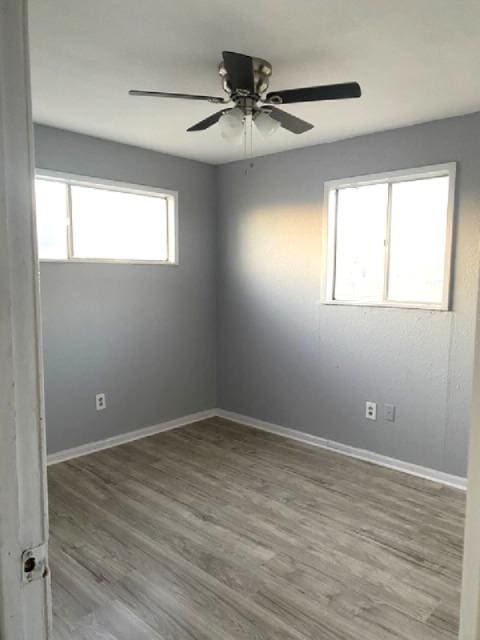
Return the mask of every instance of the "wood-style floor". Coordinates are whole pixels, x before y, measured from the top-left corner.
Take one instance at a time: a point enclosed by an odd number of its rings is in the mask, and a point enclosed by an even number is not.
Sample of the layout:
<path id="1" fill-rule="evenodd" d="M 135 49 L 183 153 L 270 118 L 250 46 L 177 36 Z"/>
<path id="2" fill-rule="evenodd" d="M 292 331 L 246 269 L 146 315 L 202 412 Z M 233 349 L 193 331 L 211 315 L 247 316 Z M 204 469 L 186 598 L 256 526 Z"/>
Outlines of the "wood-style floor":
<path id="1" fill-rule="evenodd" d="M 455 640 L 457 633 L 464 511 L 464 493 L 433 483 L 222 420 L 213 419 L 49 467 L 51 521 L 50 558 L 53 584 L 54 640 Z"/>

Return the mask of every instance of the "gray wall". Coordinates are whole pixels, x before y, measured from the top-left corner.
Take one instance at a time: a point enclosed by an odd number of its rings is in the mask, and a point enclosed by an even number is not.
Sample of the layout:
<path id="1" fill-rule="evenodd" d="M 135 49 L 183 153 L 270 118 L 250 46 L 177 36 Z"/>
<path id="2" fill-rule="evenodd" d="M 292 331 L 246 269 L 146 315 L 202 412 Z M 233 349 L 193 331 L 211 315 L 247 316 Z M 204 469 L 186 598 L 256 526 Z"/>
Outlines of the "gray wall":
<path id="1" fill-rule="evenodd" d="M 480 113 L 256 159 L 254 169 L 246 174 L 243 162 L 216 167 L 42 126 L 35 126 L 37 167 L 179 190 L 180 266 L 41 264 L 48 448 L 52 452 L 104 438 L 216 406 L 454 474 L 465 474 L 480 222 Z M 323 272 L 322 237 L 322 201 L 324 180 L 454 160 L 458 161 L 454 267 L 453 312 L 325 306 L 320 303 Z M 398 406 L 396 423 L 370 422 L 363 418 L 366 399 Z M 107 411 L 95 412 L 94 395 L 102 391 L 107 394 Z"/>
<path id="2" fill-rule="evenodd" d="M 461 476 L 465 474 L 478 258 L 480 185 L 480 113 L 255 159 L 255 168 L 246 175 L 244 163 L 233 163 L 219 168 L 218 273 L 218 399 L 219 407 Z M 453 312 L 320 305 L 323 269 L 322 240 L 322 214 L 323 184 L 326 180 L 449 161 L 458 161 Z M 394 403 L 397 407 L 396 423 L 364 420 L 365 400 Z"/>
<path id="3" fill-rule="evenodd" d="M 42 126 L 35 126 L 36 167 L 173 189 L 179 191 L 179 266 L 83 264 L 41 264 L 41 298 L 43 322 L 47 432 L 49 453 L 154 424 L 215 406 L 215 168 L 204 164 Z M 95 395 L 99 391 L 107 394 L 107 410 L 95 412 Z"/>

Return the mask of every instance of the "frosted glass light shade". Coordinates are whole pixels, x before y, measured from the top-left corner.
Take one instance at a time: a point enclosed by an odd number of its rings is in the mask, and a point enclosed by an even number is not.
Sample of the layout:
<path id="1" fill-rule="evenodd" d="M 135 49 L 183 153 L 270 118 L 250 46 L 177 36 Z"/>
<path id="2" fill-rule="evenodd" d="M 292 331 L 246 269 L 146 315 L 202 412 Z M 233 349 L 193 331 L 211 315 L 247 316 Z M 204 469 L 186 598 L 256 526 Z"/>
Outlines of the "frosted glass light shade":
<path id="1" fill-rule="evenodd" d="M 228 140 L 236 141 L 240 139 L 243 133 L 244 125 L 244 117 L 242 112 L 239 108 L 234 108 L 222 115 L 219 121 L 220 132 L 222 137 Z"/>
<path id="2" fill-rule="evenodd" d="M 254 121 L 257 128 L 259 132 L 263 138 L 267 138 L 274 134 L 280 128 L 281 124 L 277 121 L 272 118 L 268 113 L 262 112 L 256 116 Z"/>

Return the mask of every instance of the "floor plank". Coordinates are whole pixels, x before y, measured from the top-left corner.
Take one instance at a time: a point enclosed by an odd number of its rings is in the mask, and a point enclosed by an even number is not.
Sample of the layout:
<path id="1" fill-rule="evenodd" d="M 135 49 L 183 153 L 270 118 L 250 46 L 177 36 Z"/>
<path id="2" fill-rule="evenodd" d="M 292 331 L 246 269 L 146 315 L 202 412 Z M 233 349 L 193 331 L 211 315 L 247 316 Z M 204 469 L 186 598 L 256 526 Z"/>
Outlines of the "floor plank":
<path id="1" fill-rule="evenodd" d="M 92 640 L 359 640 L 454 640 L 457 634 L 464 514 L 464 493 L 440 485 L 220 419 L 215 418 L 50 467 L 48 476 L 51 520 L 50 558 L 53 588 L 54 640 Z"/>

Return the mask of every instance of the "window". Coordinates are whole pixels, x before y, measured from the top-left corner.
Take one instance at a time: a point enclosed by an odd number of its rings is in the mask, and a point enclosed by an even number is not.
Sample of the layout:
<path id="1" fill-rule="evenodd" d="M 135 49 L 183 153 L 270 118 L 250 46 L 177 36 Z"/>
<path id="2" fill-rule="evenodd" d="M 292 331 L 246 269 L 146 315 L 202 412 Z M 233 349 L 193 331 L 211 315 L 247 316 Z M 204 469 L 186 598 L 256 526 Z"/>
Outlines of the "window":
<path id="1" fill-rule="evenodd" d="M 328 205 L 328 234 L 326 303 L 442 309 L 448 309 L 449 303 L 451 243 L 452 239 L 455 162 L 419 169 L 334 181 L 326 183 L 326 201 Z"/>
<path id="2" fill-rule="evenodd" d="M 174 194 L 161 192 L 154 189 L 81 177 L 39 173 L 35 180 L 37 231 L 40 260 L 65 261 L 176 263 L 176 198 Z"/>

